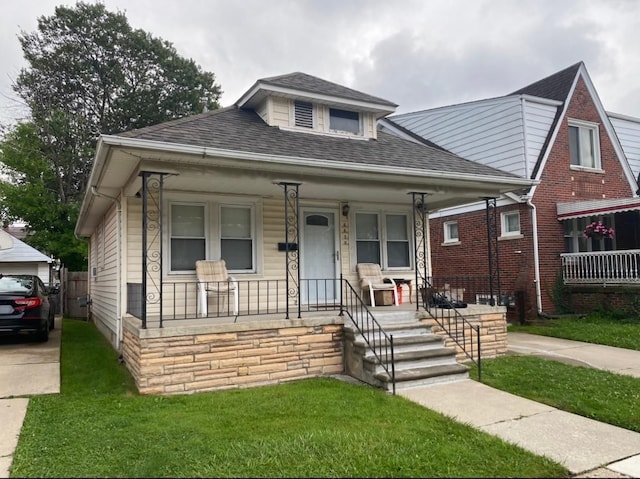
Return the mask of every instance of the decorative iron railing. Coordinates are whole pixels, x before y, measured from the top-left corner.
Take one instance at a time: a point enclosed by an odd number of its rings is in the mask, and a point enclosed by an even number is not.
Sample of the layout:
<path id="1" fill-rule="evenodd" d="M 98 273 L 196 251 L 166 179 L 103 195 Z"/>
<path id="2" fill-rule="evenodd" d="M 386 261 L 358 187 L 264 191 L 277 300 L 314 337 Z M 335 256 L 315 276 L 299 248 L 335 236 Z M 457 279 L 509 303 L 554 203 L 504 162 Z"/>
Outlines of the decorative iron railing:
<path id="1" fill-rule="evenodd" d="M 633 250 L 569 253 L 561 254 L 563 280 L 565 284 L 640 284 L 640 249 Z"/>
<path id="2" fill-rule="evenodd" d="M 391 379 L 393 393 L 395 396 L 396 390 L 393 335 L 387 334 L 350 283 L 346 280 L 342 280 L 344 290 L 341 295 L 341 302 L 343 306 L 341 309 L 341 314 L 345 313 L 352 321 L 381 366 Z"/>
<path id="3" fill-rule="evenodd" d="M 481 381 L 481 352 L 480 329 L 479 325 L 473 324 L 463 316 L 459 310 L 464 307 L 464 302 L 451 296 L 448 296 L 436 288 L 427 280 L 424 285 L 419 288 L 422 303 L 425 309 L 429 314 L 443 330 L 460 348 L 468 359 L 470 359 L 477 366 L 478 376 L 478 380 Z"/>

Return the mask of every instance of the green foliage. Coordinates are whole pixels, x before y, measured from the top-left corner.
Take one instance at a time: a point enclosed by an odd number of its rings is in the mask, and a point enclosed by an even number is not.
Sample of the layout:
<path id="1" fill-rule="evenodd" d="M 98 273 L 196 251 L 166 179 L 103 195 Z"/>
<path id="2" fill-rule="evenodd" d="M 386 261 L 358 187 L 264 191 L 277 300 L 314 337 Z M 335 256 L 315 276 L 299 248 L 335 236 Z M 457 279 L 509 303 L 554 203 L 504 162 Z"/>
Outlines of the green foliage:
<path id="1" fill-rule="evenodd" d="M 569 296 L 566 286 L 564 282 L 562 271 L 559 271 L 556 276 L 553 286 L 552 291 L 552 300 L 555 307 L 556 313 L 563 314 L 571 312 L 570 294 Z"/>
<path id="2" fill-rule="evenodd" d="M 11 470 L 14 477 L 567 477 L 566 469 L 549 459 L 538 456 L 402 398 L 368 387 L 358 386 L 327 378 L 299 381 L 280 385 L 213 393 L 167 396 L 141 396 L 130 393 L 131 384 L 122 376 L 127 372 L 91 323 L 64 320 L 62 334 L 62 393 L 31 398 Z"/>
<path id="3" fill-rule="evenodd" d="M 73 233 L 82 196 L 88 184 L 96 141 L 100 134 L 111 134 L 159 123 L 217 107 L 221 92 L 213 73 L 204 71 L 192 60 L 181 57 L 171 44 L 139 29 L 132 29 L 124 13 L 109 12 L 102 3 L 91 4 L 79 2 L 74 7 L 58 6 L 51 17 L 39 17 L 37 31 L 29 33 L 22 31 L 19 37 L 27 67 L 21 70 L 14 86 L 15 91 L 27 104 L 31 113 L 30 122 L 12 127 L 0 143 L 0 160 L 8 169 L 12 185 L 4 185 L 1 192 L 3 219 L 25 221 L 34 235 L 28 241 L 41 250 L 61 259 L 71 269 L 86 269 L 86 246 L 74 238 Z"/>

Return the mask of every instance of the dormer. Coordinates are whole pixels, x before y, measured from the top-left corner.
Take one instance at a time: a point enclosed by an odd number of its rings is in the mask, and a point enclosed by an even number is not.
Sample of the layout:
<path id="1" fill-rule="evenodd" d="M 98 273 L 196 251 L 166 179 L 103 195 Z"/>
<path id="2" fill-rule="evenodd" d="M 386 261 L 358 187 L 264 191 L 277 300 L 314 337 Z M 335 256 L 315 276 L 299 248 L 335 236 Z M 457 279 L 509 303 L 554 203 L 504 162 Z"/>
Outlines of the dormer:
<path id="1" fill-rule="evenodd" d="M 268 125 L 295 131 L 363 139 L 375 139 L 377 135 L 377 120 L 394 112 L 397 104 L 303 73 L 296 72 L 289 74 L 259 80 L 236 103 L 239 108 L 254 110 Z"/>

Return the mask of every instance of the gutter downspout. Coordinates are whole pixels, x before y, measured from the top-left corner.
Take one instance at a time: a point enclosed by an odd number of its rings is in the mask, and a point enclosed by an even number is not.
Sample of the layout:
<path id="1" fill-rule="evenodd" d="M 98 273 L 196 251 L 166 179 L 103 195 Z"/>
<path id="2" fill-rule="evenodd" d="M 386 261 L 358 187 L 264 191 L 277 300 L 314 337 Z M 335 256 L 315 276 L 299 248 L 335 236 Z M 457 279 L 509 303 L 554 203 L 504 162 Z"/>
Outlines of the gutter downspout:
<path id="1" fill-rule="evenodd" d="M 537 222 L 537 212 L 536 207 L 532 202 L 529 196 L 526 204 L 531 208 L 531 212 L 533 235 L 534 261 L 534 269 L 536 293 L 536 299 L 538 316 L 543 314 L 541 293 L 540 280 L 539 257 L 538 227 Z"/>
<path id="2" fill-rule="evenodd" d="M 121 298 L 121 234 L 121 216 L 122 210 L 120 201 L 116 198 L 98 192 L 96 186 L 91 186 L 91 193 L 95 196 L 110 200 L 116 205 L 117 221 L 116 220 L 117 228 L 117 238 L 116 242 L 117 246 L 116 257 L 116 276 L 118 283 L 116 290 L 116 303 L 117 307 L 116 314 L 116 343 L 119 352 L 121 349 L 122 329 Z"/>

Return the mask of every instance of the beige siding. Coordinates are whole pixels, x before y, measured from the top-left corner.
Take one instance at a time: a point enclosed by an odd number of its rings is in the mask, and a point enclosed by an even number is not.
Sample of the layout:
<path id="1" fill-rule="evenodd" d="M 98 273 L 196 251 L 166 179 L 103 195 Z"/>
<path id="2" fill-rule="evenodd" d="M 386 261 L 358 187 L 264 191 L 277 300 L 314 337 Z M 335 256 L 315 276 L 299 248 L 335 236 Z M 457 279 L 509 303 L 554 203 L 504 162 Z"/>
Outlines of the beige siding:
<path id="1" fill-rule="evenodd" d="M 290 101 L 285 98 L 271 97 L 271 108 L 272 114 L 271 116 L 272 120 L 270 124 L 273 126 L 283 126 L 287 127 L 291 126 L 293 122 L 290 120 L 291 110 Z"/>
<path id="2" fill-rule="evenodd" d="M 328 131 L 329 126 L 327 120 L 328 117 L 326 108 L 316 104 L 314 107 L 315 121 L 316 121 L 315 125 L 315 129 L 322 132 Z"/>
<path id="3" fill-rule="evenodd" d="M 362 113 L 363 121 L 363 136 L 367 138 L 377 138 L 377 133 L 375 116 L 370 113 Z"/>
<path id="4" fill-rule="evenodd" d="M 92 266 L 96 268 L 96 274 L 89 276 L 91 296 L 92 301 L 91 310 L 93 320 L 102 325 L 101 329 L 110 331 L 109 338 L 114 343 L 116 335 L 118 322 L 117 294 L 118 282 L 117 273 L 118 243 L 117 232 L 118 228 L 117 224 L 118 218 L 115 206 L 109 210 L 92 236 L 91 261 Z"/>

